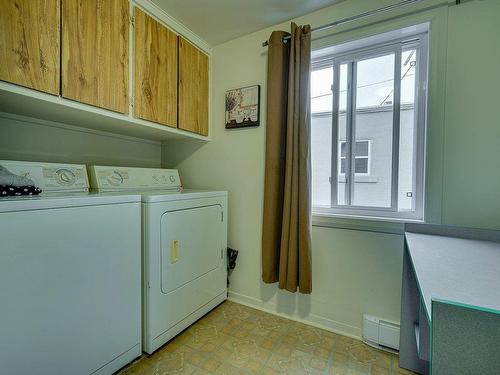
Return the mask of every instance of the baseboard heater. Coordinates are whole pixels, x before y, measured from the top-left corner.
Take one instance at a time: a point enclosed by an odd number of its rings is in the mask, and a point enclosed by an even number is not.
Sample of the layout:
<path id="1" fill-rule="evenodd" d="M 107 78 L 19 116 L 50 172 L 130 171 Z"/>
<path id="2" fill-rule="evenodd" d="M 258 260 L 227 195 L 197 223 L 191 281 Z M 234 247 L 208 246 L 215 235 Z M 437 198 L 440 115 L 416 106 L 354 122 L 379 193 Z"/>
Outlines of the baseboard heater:
<path id="1" fill-rule="evenodd" d="M 399 339 L 400 327 L 398 323 L 378 318 L 370 315 L 364 314 L 363 317 L 363 329 L 362 336 L 365 343 L 376 348 L 395 353 L 397 353 L 399 349 Z"/>

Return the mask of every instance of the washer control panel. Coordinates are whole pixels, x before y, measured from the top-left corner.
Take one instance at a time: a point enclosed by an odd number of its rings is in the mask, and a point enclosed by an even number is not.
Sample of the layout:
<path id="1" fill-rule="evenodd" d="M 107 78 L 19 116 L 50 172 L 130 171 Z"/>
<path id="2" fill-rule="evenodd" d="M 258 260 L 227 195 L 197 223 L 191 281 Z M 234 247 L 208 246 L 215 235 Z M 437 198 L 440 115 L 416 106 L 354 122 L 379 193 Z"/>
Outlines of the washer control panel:
<path id="1" fill-rule="evenodd" d="M 90 174 L 90 180 L 91 188 L 100 191 L 107 191 L 128 190 L 139 189 L 183 190 L 178 172 L 176 169 L 140 168 L 126 167 L 98 166 L 90 166 L 89 170 Z"/>
<path id="2" fill-rule="evenodd" d="M 54 163 L 34 162 L 0 160 L 0 164 L 4 167 L 11 173 L 31 179 L 37 187 L 41 188 L 43 192 L 87 192 L 89 189 L 89 183 L 87 175 L 86 166 L 77 164 L 64 164 Z"/>

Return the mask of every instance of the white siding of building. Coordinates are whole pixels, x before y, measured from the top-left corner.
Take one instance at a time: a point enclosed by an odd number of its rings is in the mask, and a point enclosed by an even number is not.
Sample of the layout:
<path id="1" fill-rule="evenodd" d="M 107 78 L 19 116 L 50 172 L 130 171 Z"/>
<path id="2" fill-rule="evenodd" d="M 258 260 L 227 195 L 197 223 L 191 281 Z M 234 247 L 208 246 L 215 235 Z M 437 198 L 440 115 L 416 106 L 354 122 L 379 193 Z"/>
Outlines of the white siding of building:
<path id="1" fill-rule="evenodd" d="M 371 145 L 369 165 L 369 175 L 356 176 L 355 181 L 354 204 L 364 206 L 390 206 L 390 197 L 392 169 L 392 111 L 385 108 L 378 109 L 362 109 L 356 115 L 356 136 L 358 140 L 370 140 Z M 312 148 L 312 170 L 313 206 L 330 206 L 331 136 L 332 117 L 330 113 L 313 114 L 312 113 L 312 132 L 311 136 Z M 404 209 L 412 209 L 412 198 L 406 196 L 406 192 L 412 192 L 412 179 L 414 115 L 413 107 L 401 109 L 399 183 L 398 206 Z M 339 141 L 345 140 L 345 115 L 340 113 L 339 123 L 344 126 L 339 126 Z M 339 202 L 343 201 L 345 185 L 343 176 L 339 176 Z"/>

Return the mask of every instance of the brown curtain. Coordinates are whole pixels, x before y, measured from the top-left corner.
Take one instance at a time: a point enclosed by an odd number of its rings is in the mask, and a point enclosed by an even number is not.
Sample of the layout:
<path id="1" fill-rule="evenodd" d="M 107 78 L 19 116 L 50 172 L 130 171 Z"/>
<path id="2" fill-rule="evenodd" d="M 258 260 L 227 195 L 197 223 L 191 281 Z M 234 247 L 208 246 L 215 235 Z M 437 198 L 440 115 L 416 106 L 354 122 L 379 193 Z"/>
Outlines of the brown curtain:
<path id="1" fill-rule="evenodd" d="M 311 178 L 310 155 L 310 80 L 311 30 L 309 25 L 299 27 L 292 22 L 290 39 L 284 42 L 283 38 L 287 33 L 280 31 L 273 32 L 269 40 L 268 55 L 266 151 L 263 227 L 262 244 L 262 280 L 267 283 L 279 282 L 279 288 L 293 292 L 310 293 L 312 289 L 311 264 L 311 197 L 310 186 Z"/>

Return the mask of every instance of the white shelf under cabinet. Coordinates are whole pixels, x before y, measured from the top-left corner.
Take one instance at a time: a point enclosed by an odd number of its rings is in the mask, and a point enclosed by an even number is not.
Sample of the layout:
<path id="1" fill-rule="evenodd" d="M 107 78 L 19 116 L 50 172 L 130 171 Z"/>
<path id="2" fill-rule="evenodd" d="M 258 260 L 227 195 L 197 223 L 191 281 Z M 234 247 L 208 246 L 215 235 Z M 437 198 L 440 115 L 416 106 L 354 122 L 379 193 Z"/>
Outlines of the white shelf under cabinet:
<path id="1" fill-rule="evenodd" d="M 5 112 L 82 127 L 118 134 L 159 141 L 184 140 L 191 140 L 205 142 L 210 141 L 208 137 L 132 117 L 131 115 L 126 115 L 95 107 L 12 84 L 0 81 L 0 112 Z"/>

